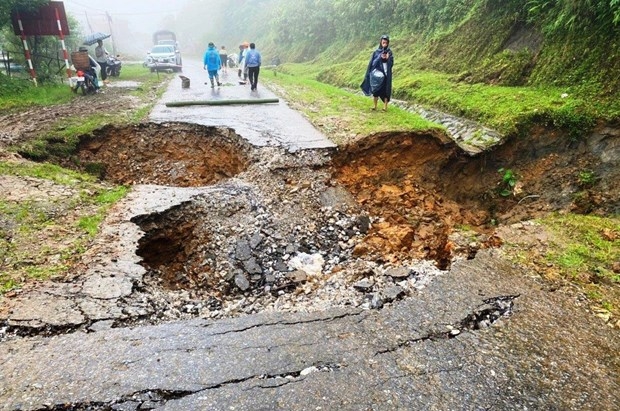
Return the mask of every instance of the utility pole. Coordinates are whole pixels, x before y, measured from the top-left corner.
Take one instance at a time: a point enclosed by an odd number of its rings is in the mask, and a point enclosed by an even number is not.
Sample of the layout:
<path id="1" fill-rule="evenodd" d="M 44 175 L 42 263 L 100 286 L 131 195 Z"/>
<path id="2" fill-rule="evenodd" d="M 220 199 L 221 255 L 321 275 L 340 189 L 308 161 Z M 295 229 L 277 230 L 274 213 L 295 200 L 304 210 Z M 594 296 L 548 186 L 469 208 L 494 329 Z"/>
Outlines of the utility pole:
<path id="1" fill-rule="evenodd" d="M 117 55 L 115 43 L 115 38 L 112 27 L 112 19 L 108 11 L 106 11 L 106 15 L 109 27 L 111 37 L 113 54 L 115 56 Z"/>
<path id="2" fill-rule="evenodd" d="M 93 32 L 93 30 L 90 22 L 86 11 L 84 11 L 87 24 L 90 31 L 90 34 L 94 33 Z"/>

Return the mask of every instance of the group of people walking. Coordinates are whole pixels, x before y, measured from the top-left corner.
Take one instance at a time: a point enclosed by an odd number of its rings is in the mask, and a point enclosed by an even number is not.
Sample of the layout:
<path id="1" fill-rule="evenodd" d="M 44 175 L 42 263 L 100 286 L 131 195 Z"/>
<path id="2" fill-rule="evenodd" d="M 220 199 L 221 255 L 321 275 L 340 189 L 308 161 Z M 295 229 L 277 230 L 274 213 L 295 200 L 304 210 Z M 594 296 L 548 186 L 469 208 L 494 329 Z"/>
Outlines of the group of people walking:
<path id="1" fill-rule="evenodd" d="M 387 111 L 388 104 L 391 98 L 392 88 L 392 69 L 394 62 L 393 53 L 389 46 L 390 42 L 389 36 L 384 35 L 380 37 L 379 46 L 371 55 L 361 87 L 364 94 L 368 96 L 373 96 L 373 105 L 372 110 L 377 110 L 378 100 L 383 102 L 383 111 Z M 243 42 L 239 47 L 239 67 L 238 74 L 241 84 L 246 84 L 249 79 L 251 91 L 256 91 L 262 58 L 254 43 Z M 218 51 L 213 42 L 210 42 L 204 56 L 204 67 L 208 72 L 211 88 L 221 85 L 219 78 L 220 69 L 227 74 L 228 62 L 225 45 Z"/>
<path id="2" fill-rule="evenodd" d="M 250 43 L 244 42 L 239 47 L 239 70 L 238 74 L 241 84 L 246 84 L 249 79 L 251 91 L 257 91 L 258 79 L 262 62 L 262 57 L 260 53 L 256 48 L 255 43 Z M 213 42 L 210 42 L 204 56 L 203 63 L 204 69 L 207 70 L 211 87 L 220 86 L 219 72 L 227 73 L 228 65 L 228 57 L 225 46 L 221 46 L 219 52 L 216 48 Z"/>

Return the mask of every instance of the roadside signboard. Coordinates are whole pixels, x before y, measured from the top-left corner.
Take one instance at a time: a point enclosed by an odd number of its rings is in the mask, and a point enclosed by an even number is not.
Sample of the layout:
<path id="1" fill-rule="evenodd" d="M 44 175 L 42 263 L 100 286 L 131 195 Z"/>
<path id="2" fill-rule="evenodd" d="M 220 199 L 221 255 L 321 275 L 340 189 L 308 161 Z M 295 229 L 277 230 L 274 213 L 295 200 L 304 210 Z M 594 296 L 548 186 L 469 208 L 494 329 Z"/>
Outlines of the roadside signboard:
<path id="1" fill-rule="evenodd" d="M 64 39 L 66 35 L 70 34 L 66 15 L 63 2 L 51 1 L 46 5 L 40 6 L 37 10 L 29 12 L 14 12 L 11 16 L 13 26 L 15 34 L 21 37 L 25 56 L 32 79 L 36 87 L 37 84 L 36 75 L 28 42 L 28 36 L 59 36 L 61 42 L 67 75 L 70 79 L 71 73 L 66 46 Z"/>
<path id="2" fill-rule="evenodd" d="M 50 1 L 48 5 L 43 5 L 37 10 L 27 13 L 12 13 L 12 19 L 14 34 L 19 36 L 23 34 L 18 21 L 20 20 L 23 27 L 23 33 L 27 36 L 57 36 L 59 32 L 58 20 L 60 23 L 60 28 L 65 36 L 70 34 L 68 23 L 63 2 L 55 1 Z"/>

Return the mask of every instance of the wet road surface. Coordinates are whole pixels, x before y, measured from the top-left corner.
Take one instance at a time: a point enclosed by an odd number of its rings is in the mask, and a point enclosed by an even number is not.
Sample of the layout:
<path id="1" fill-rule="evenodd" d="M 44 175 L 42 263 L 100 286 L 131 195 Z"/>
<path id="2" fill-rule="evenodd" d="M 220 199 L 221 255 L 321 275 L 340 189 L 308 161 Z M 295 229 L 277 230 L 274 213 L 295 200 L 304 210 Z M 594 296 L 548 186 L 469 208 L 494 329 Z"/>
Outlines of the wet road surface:
<path id="1" fill-rule="evenodd" d="M 569 294 L 548 291 L 518 267 L 503 260 L 500 251 L 482 251 L 472 260 L 460 260 L 421 291 L 380 310 L 333 309 L 312 313 L 265 313 L 218 321 L 201 319 L 163 323 L 155 325 L 113 328 L 110 319 L 127 313 L 113 302 L 126 300 L 134 292 L 144 272 L 134 251 L 142 232 L 130 220 L 133 216 L 167 209 L 214 189 L 135 186 L 111 224 L 106 225 L 91 251 L 94 259 L 79 288 L 59 282 L 44 289 L 32 312 L 12 312 L 26 319 L 36 316 L 49 316 L 48 322 L 68 332 L 10 339 L 0 343 L 0 409 L 5 410 L 333 410 L 616 410 L 620 401 L 620 342 L 617 331 L 604 326 Z M 151 117 L 158 121 L 195 121 L 203 124 L 228 125 L 255 144 L 278 144 L 293 150 L 329 142 L 318 137 L 300 140 L 298 130 L 310 125 L 281 127 L 270 118 L 290 119 L 296 116 L 284 103 L 255 106 L 165 108 L 165 102 L 182 98 L 246 98 L 251 92 L 245 87 L 230 84 L 212 92 L 204 83 L 207 75 L 198 68 L 192 75 L 189 66 L 184 74 L 194 77 L 192 89 L 182 91 L 179 80 L 173 82 Z M 97 313 L 99 322 L 85 332 L 71 332 L 70 325 L 89 313 Z M 253 129 L 250 121 L 235 125 L 234 117 L 257 115 L 256 109 L 270 114 Z M 74 300 L 87 296 L 91 304 L 74 304 Z M 261 88 L 259 98 L 274 96 Z M 66 300 L 55 310 L 60 295 Z"/>
<path id="2" fill-rule="evenodd" d="M 616 331 L 598 326 L 563 297 L 540 290 L 510 265 L 500 263 L 491 253 L 481 253 L 476 259 L 460 263 L 418 295 L 382 310 L 337 309 L 309 314 L 259 314 L 221 321 L 195 320 L 149 326 L 100 330 L 88 334 L 76 333 L 48 338 L 26 338 L 0 344 L 0 408 L 8 410 L 76 409 L 127 410 L 147 409 L 188 410 L 519 410 L 531 409 L 612 410 L 619 403 Z M 514 302 L 513 311 L 500 314 L 496 301 Z M 495 311 L 500 316 L 493 326 L 483 324 Z"/>
<path id="3" fill-rule="evenodd" d="M 207 72 L 203 70 L 200 62 L 195 60 L 187 60 L 184 65 L 182 75 L 190 79 L 190 88 L 183 89 L 181 78 L 173 79 L 163 97 L 153 110 L 149 119 L 155 122 L 182 121 L 211 126 L 222 126 L 229 127 L 252 144 L 258 146 L 280 146 L 292 151 L 304 149 L 334 147 L 335 145 L 319 132 L 300 114 L 292 109 L 282 100 L 278 103 L 220 106 L 196 105 L 181 107 L 166 107 L 167 102 L 216 100 L 220 101 L 246 99 L 254 100 L 278 98 L 263 85 L 259 76 L 258 89 L 254 92 L 250 91 L 250 84 L 240 85 L 236 69 L 229 69 L 228 74 L 224 74 L 219 78 L 223 86 L 211 88 Z"/>

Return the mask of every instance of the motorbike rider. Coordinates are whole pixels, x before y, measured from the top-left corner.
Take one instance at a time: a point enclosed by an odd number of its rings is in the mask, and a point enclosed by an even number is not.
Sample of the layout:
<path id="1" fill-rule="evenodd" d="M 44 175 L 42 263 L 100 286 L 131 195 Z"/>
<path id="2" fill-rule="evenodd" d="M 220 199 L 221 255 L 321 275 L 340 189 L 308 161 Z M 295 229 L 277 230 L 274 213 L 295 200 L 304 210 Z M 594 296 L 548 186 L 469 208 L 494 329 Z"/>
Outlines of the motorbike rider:
<path id="1" fill-rule="evenodd" d="M 89 63 L 89 67 L 83 71 L 84 77 L 88 79 L 93 85 L 96 91 L 100 93 L 100 86 L 98 78 L 98 74 L 101 70 L 101 67 L 95 59 L 88 53 Z M 80 47 L 79 50 L 82 51 L 88 51 L 87 47 Z M 75 70 L 75 67 L 72 68 Z"/>
<path id="2" fill-rule="evenodd" d="M 107 62 L 109 54 L 103 45 L 103 40 L 97 40 L 97 46 L 95 49 L 96 62 L 100 65 L 101 69 L 101 78 L 104 83 L 106 83 L 107 73 Z"/>

